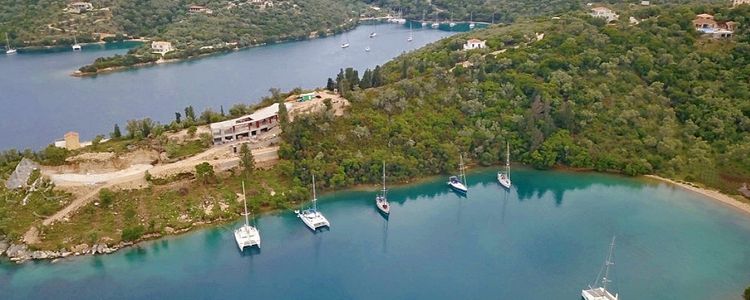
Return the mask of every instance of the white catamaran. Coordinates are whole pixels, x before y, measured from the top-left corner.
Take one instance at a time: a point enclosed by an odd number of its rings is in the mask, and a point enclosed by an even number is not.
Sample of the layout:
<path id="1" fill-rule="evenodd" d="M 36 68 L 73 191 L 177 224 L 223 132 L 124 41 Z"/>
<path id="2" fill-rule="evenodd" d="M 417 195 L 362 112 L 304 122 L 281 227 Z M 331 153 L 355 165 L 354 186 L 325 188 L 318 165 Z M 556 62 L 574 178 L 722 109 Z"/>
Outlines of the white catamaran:
<path id="1" fill-rule="evenodd" d="M 386 196 L 387 192 L 385 181 L 386 180 L 385 171 L 385 162 L 383 162 L 383 181 L 381 193 L 376 196 L 376 205 L 380 211 L 386 214 L 389 214 L 390 210 L 390 205 L 388 201 Z"/>
<path id="2" fill-rule="evenodd" d="M 506 143 L 506 168 L 505 172 L 499 171 L 497 175 L 497 178 L 500 184 L 504 187 L 510 189 L 511 185 L 510 173 L 509 152 L 509 145 L 510 144 Z"/>
<path id="3" fill-rule="evenodd" d="M 18 51 L 17 50 L 12 48 L 10 42 L 7 31 L 5 34 L 6 40 L 6 49 L 5 53 L 8 55 L 14 54 Z"/>
<path id="4" fill-rule="evenodd" d="M 245 213 L 244 212 L 245 220 L 245 224 L 239 228 L 234 231 L 234 235 L 238 246 L 241 252 L 245 247 L 249 247 L 256 246 L 260 249 L 261 240 L 259 232 L 257 228 L 253 226 L 249 225 L 247 203 L 245 191 L 244 180 L 242 183 L 243 194 L 243 198 Z"/>
<path id="5" fill-rule="evenodd" d="M 462 155 L 460 155 L 459 175 L 457 176 L 453 176 L 449 177 L 448 185 L 453 189 L 456 191 L 463 193 L 467 193 L 468 190 L 466 185 L 466 179 L 464 170 L 464 166 L 462 158 Z"/>
<path id="6" fill-rule="evenodd" d="M 612 281 L 609 278 L 609 274 L 610 266 L 614 264 L 613 257 L 613 253 L 615 242 L 615 237 L 613 237 L 610 245 L 609 252 L 608 256 L 603 267 L 593 285 L 592 287 L 590 284 L 589 289 L 582 290 L 582 298 L 586 300 L 618 300 L 619 298 L 618 294 L 612 294 L 607 288 L 607 284 Z"/>
<path id="7" fill-rule="evenodd" d="M 315 178 L 313 174 L 312 178 L 313 186 L 313 192 L 312 207 L 308 209 L 300 211 L 301 210 L 295 210 L 295 212 L 300 219 L 312 230 L 315 231 L 321 227 L 330 227 L 330 223 L 317 209 L 317 202 L 315 186 Z"/>
<path id="8" fill-rule="evenodd" d="M 74 44 L 72 46 L 73 51 L 79 51 L 83 48 L 82 47 L 77 41 L 77 37 L 75 36 L 74 36 Z"/>

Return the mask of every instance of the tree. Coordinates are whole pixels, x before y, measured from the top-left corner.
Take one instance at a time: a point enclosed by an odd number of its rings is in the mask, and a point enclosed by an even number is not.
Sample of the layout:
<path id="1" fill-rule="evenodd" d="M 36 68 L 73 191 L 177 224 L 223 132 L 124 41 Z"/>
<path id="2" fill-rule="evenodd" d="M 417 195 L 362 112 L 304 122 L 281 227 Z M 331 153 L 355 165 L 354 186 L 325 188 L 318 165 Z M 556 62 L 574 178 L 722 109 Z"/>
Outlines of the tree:
<path id="1" fill-rule="evenodd" d="M 254 158 L 247 144 L 248 143 L 243 143 L 240 148 L 240 165 L 243 169 L 243 174 L 245 178 L 249 180 L 253 170 L 255 169 L 255 163 Z"/>
<path id="2" fill-rule="evenodd" d="M 220 113 L 223 118 L 225 115 L 224 108 L 223 110 L 223 105 L 221 105 L 220 108 Z"/>
<path id="3" fill-rule="evenodd" d="M 326 89 L 330 91 L 334 91 L 336 87 L 336 84 L 333 79 L 329 77 L 326 85 Z"/>
<path id="4" fill-rule="evenodd" d="M 64 148 L 60 148 L 53 145 L 50 145 L 44 149 L 42 153 L 43 158 L 45 164 L 52 165 L 61 165 L 65 163 L 65 159 L 70 155 L 68 150 Z"/>
<path id="5" fill-rule="evenodd" d="M 118 124 L 115 124 L 114 126 L 114 130 L 112 134 L 111 135 L 112 138 L 115 139 L 120 138 L 122 136 L 121 131 Z"/>
<path id="6" fill-rule="evenodd" d="M 288 122 L 288 113 L 287 108 L 284 101 L 281 101 L 279 104 L 278 115 L 281 126 L 282 131 L 285 130 L 286 125 Z"/>
<path id="7" fill-rule="evenodd" d="M 188 119 L 193 122 L 197 121 L 196 120 L 194 109 L 192 106 L 189 106 L 184 109 L 186 119 Z"/>
<path id="8" fill-rule="evenodd" d="M 110 190 L 107 188 L 102 188 L 99 192 L 99 199 L 103 207 L 107 207 L 111 205 L 113 203 L 114 197 L 114 193 Z"/>
<path id="9" fill-rule="evenodd" d="M 747 288 L 746 288 L 743 295 L 744 299 L 745 300 L 750 300 L 750 287 L 749 287 Z"/>
<path id="10" fill-rule="evenodd" d="M 175 112 L 175 119 L 176 123 L 179 123 L 177 124 L 181 123 L 181 114 L 179 112 Z"/>
<path id="11" fill-rule="evenodd" d="M 204 162 L 195 166 L 196 174 L 196 178 L 203 183 L 206 184 L 213 182 L 216 179 L 214 169 L 212 165 L 211 166 L 208 162 Z"/>
<path id="12" fill-rule="evenodd" d="M 194 125 L 193 125 L 189 127 L 187 131 L 189 137 L 192 138 L 194 137 L 197 131 L 197 127 Z"/>

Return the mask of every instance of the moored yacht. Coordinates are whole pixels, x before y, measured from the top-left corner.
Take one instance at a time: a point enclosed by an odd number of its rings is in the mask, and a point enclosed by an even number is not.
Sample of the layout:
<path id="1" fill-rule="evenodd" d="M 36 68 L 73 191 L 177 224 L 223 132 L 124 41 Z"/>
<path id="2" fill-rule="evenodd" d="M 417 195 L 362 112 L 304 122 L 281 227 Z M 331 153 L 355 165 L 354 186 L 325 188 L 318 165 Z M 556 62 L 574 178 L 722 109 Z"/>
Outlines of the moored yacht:
<path id="1" fill-rule="evenodd" d="M 609 253 L 602 270 L 593 285 L 589 285 L 589 289 L 582 290 L 582 298 L 585 300 L 619 300 L 619 294 L 613 294 L 608 290 L 607 285 L 611 281 L 609 278 L 609 270 L 611 265 L 614 265 L 613 258 L 613 251 L 615 243 L 615 237 L 613 237 L 609 249 Z"/>
<path id="2" fill-rule="evenodd" d="M 5 53 L 8 55 L 14 54 L 17 53 L 17 50 L 12 48 L 10 42 L 7 31 L 5 34 L 6 40 L 6 49 Z"/>
<path id="3" fill-rule="evenodd" d="M 449 178 L 448 185 L 454 190 L 463 193 L 467 193 L 468 189 L 466 185 L 466 179 L 464 171 L 464 166 L 462 158 L 462 155 L 460 156 L 459 175 L 455 176 L 450 176 Z"/>
<path id="4" fill-rule="evenodd" d="M 77 39 L 74 35 L 74 44 L 72 46 L 73 51 L 79 51 L 83 48 L 82 47 L 77 41 Z"/>
<path id="5" fill-rule="evenodd" d="M 409 42 L 413 41 L 413 34 L 412 29 L 412 25 L 410 22 L 410 27 L 409 36 L 407 40 Z"/>
<path id="6" fill-rule="evenodd" d="M 317 209 L 317 202 L 315 186 L 315 179 L 314 174 L 312 178 L 313 186 L 313 192 L 312 207 L 305 210 L 295 210 L 295 212 L 300 219 L 312 230 L 315 231 L 319 228 L 324 227 L 330 227 L 330 223 Z"/>
<path id="7" fill-rule="evenodd" d="M 234 231 L 234 236 L 240 251 L 243 251 L 245 247 L 249 247 L 256 246 L 260 248 L 261 241 L 260 236 L 258 229 L 254 226 L 249 225 L 248 215 L 247 202 L 245 191 L 244 181 L 242 182 L 243 196 L 243 200 L 245 212 L 244 214 L 245 218 L 245 224 L 239 228 Z"/>
<path id="8" fill-rule="evenodd" d="M 506 143 L 506 168 L 505 172 L 500 171 L 497 175 L 497 178 L 500 184 L 504 187 L 509 189 L 511 186 L 510 172 L 509 155 L 509 145 L 510 144 Z"/>
<path id="9" fill-rule="evenodd" d="M 373 38 L 377 36 L 377 33 L 375 32 L 371 32 L 369 36 L 371 38 Z"/>
<path id="10" fill-rule="evenodd" d="M 386 196 L 387 192 L 385 181 L 386 177 L 385 176 L 385 162 L 383 162 L 383 180 L 381 193 L 376 196 L 376 205 L 378 209 L 382 212 L 386 214 L 389 214 L 390 210 L 390 205 L 388 201 Z"/>

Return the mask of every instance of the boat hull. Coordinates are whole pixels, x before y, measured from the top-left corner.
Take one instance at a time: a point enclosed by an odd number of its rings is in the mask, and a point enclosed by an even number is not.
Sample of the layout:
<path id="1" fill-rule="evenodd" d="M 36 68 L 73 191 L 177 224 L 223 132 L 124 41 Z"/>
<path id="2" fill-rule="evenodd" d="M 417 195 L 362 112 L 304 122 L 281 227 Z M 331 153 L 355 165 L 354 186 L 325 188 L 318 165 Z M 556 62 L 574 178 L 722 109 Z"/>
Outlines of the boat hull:
<path id="1" fill-rule="evenodd" d="M 301 211 L 295 211 L 297 215 L 309 229 L 315 231 L 319 228 L 326 227 L 330 227 L 330 223 L 321 213 L 316 211 L 314 212 L 305 211 L 299 212 Z"/>
<path id="2" fill-rule="evenodd" d="M 510 189 L 511 185 L 511 183 L 510 179 L 504 176 L 503 175 L 502 173 L 498 173 L 497 178 L 500 185 L 507 189 Z"/>
<path id="3" fill-rule="evenodd" d="M 239 228 L 234 231 L 235 239 L 237 244 L 240 251 L 243 251 L 245 247 L 251 247 L 256 246 L 260 249 L 261 241 L 260 236 L 258 231 L 255 227 L 245 225 L 245 226 Z"/>
<path id="4" fill-rule="evenodd" d="M 387 200 L 376 199 L 376 205 L 380 212 L 384 213 L 385 214 L 389 214 L 390 212 L 390 205 Z"/>
<path id="5" fill-rule="evenodd" d="M 455 191 L 462 193 L 467 193 L 468 191 L 468 189 L 461 183 L 460 182 L 456 183 L 452 182 L 448 182 L 448 185 Z"/>

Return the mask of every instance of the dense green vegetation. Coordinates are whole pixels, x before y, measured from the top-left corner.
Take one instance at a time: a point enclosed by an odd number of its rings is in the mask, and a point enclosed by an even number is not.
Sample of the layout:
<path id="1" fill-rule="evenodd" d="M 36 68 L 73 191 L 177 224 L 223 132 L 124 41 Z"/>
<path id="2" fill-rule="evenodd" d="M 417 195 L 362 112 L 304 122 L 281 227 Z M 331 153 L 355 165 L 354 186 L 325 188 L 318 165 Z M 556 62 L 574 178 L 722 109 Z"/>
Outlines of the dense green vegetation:
<path id="1" fill-rule="evenodd" d="M 631 175 L 655 173 L 674 178 L 700 182 L 733 194 L 742 181 L 750 181 L 750 93 L 748 85 L 750 50 L 747 26 L 740 29 L 732 40 L 716 40 L 699 36 L 692 28 L 691 21 L 697 13 L 713 13 L 720 19 L 750 24 L 750 9 L 703 6 L 654 6 L 622 13 L 621 22 L 610 26 L 584 15 L 568 15 L 559 20 L 546 18 L 449 38 L 417 52 L 399 57 L 382 68 L 387 84 L 378 88 L 361 90 L 359 86 L 343 90 L 353 104 L 349 115 L 337 120 L 326 114 L 299 119 L 287 126 L 280 156 L 288 160 L 281 167 L 290 176 L 306 178 L 311 170 L 318 170 L 321 184 L 334 187 L 378 180 L 380 162 L 386 159 L 390 176 L 398 180 L 421 175 L 446 173 L 455 171 L 459 152 L 475 164 L 490 165 L 501 161 L 503 145 L 509 141 L 513 159 L 541 168 L 559 166 L 620 172 Z M 458 51 L 468 37 L 485 38 L 490 49 Z M 640 25 L 632 26 L 626 22 L 630 15 L 644 19 Z M 546 33 L 542 40 L 536 41 L 536 33 Z M 489 54 L 507 48 L 505 53 Z"/>

